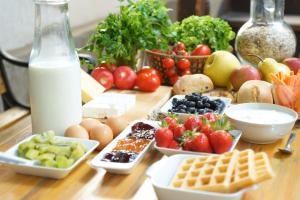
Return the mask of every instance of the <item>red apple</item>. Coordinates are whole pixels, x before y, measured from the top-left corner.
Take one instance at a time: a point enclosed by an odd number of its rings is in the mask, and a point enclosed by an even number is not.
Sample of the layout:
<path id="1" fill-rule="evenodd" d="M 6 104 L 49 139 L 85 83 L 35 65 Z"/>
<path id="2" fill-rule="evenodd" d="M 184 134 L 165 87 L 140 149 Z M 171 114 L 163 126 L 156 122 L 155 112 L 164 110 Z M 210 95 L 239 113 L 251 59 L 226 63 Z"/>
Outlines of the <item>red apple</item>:
<path id="1" fill-rule="evenodd" d="M 235 90 L 237 91 L 243 83 L 249 80 L 261 80 L 261 75 L 258 69 L 254 67 L 248 65 L 244 65 L 246 66 L 243 66 L 239 69 L 234 70 L 231 75 L 230 77 L 230 81 L 234 89 Z"/>
<path id="2" fill-rule="evenodd" d="M 297 74 L 300 68 L 300 58 L 292 57 L 293 58 L 288 58 L 284 59 L 283 64 L 287 65 L 290 69 L 290 70 L 294 72 L 294 74 Z"/>

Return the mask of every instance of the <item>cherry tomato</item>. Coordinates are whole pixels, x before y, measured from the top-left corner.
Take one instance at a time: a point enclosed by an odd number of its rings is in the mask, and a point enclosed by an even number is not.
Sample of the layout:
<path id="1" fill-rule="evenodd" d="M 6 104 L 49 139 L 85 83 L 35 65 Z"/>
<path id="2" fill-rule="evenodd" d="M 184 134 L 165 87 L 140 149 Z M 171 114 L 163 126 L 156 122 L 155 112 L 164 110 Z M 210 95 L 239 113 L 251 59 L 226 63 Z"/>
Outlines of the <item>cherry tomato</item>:
<path id="1" fill-rule="evenodd" d="M 191 69 L 186 69 L 188 70 L 185 70 L 181 72 L 181 76 L 187 75 L 191 75 L 193 73 L 189 70 Z"/>
<path id="2" fill-rule="evenodd" d="M 115 70 L 113 74 L 115 82 L 116 87 L 123 90 L 130 89 L 132 89 L 135 85 L 135 84 L 137 77 L 136 73 L 129 67 L 127 66 L 120 66 Z"/>
<path id="3" fill-rule="evenodd" d="M 153 72 L 140 72 L 139 74 L 138 72 L 136 83 L 137 87 L 142 91 L 148 92 L 152 92 L 156 90 L 160 85 L 161 84 L 159 76 L 156 74 L 151 73 Z"/>
<path id="4" fill-rule="evenodd" d="M 177 55 L 176 52 L 175 52 L 172 50 L 168 50 L 164 52 L 166 53 L 164 54 L 173 55 L 173 56 Z"/>
<path id="5" fill-rule="evenodd" d="M 177 55 L 182 56 L 189 56 L 188 52 L 184 51 L 179 51 L 178 50 Z"/>
<path id="6" fill-rule="evenodd" d="M 137 72 L 137 76 L 139 73 L 145 73 L 143 72 L 148 73 L 155 74 L 159 76 L 161 82 L 162 84 L 163 79 L 162 81 L 162 77 L 161 73 L 157 70 L 151 67 L 147 67 L 143 68 Z"/>
<path id="7" fill-rule="evenodd" d="M 92 72 L 91 74 L 93 78 L 101 84 L 107 90 L 111 88 L 112 88 L 114 81 L 113 74 L 107 69 L 103 67 L 99 67 L 101 68 L 95 68 Z"/>
<path id="8" fill-rule="evenodd" d="M 163 67 L 167 69 L 172 68 L 174 67 L 175 63 L 173 59 L 171 58 L 164 58 L 163 61 Z"/>
<path id="9" fill-rule="evenodd" d="M 191 54 L 193 56 L 200 56 L 209 55 L 211 54 L 211 50 L 207 45 L 203 44 L 199 44 L 193 51 Z"/>
<path id="10" fill-rule="evenodd" d="M 179 76 L 177 75 L 173 75 L 175 76 L 170 77 L 169 81 L 171 85 L 174 85 L 177 81 L 179 78 Z"/>
<path id="11" fill-rule="evenodd" d="M 167 77 L 171 77 L 175 75 L 177 75 L 176 69 L 174 67 L 172 68 L 166 69 L 165 74 Z"/>
<path id="12" fill-rule="evenodd" d="M 184 51 L 186 49 L 185 44 L 181 42 L 177 42 L 177 44 L 176 42 L 173 48 L 173 51 L 176 51 L 174 52 L 179 51 Z"/>
<path id="13" fill-rule="evenodd" d="M 114 64 L 110 63 L 102 63 L 100 67 L 103 67 L 111 71 L 112 72 L 114 72 L 117 68 L 118 67 Z"/>
<path id="14" fill-rule="evenodd" d="M 189 60 L 184 58 L 182 59 L 180 59 L 177 64 L 178 64 L 178 67 L 183 70 L 185 70 L 189 69 L 189 68 L 191 64 Z"/>

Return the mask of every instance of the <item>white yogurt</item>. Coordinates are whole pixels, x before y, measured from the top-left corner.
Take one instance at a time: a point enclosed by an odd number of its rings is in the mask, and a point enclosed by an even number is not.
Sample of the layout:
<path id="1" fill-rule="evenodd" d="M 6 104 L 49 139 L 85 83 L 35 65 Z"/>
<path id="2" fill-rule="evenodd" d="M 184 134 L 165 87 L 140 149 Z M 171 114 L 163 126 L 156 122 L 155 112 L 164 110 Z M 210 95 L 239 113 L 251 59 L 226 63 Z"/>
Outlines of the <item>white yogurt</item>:
<path id="1" fill-rule="evenodd" d="M 236 109 L 231 111 L 233 112 L 228 113 L 230 117 L 238 120 L 251 123 L 262 124 L 263 124 L 286 123 L 294 120 L 293 116 L 287 113 L 278 111 L 278 110 L 267 109 L 257 108 L 250 108 L 248 109 Z"/>

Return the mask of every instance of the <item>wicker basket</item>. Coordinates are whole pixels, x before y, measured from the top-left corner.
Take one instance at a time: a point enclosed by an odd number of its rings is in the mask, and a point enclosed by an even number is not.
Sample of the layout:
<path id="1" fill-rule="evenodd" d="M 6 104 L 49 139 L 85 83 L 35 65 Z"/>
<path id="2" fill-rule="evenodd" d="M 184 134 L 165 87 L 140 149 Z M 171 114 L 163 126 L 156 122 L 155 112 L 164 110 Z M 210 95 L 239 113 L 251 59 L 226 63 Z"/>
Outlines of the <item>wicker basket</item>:
<path id="1" fill-rule="evenodd" d="M 191 64 L 190 69 L 192 73 L 192 74 L 201 73 L 202 73 L 202 69 L 205 62 L 208 57 L 209 56 L 181 56 L 164 54 L 164 53 L 153 52 L 149 50 L 145 50 L 146 59 L 149 66 L 150 66 L 160 71 L 163 76 L 164 80 L 164 84 L 165 84 L 169 85 L 166 76 L 164 75 L 163 60 L 165 58 L 169 58 L 167 57 L 174 59 L 177 70 L 180 71 L 176 64 L 179 60 L 185 58 L 189 60 Z"/>

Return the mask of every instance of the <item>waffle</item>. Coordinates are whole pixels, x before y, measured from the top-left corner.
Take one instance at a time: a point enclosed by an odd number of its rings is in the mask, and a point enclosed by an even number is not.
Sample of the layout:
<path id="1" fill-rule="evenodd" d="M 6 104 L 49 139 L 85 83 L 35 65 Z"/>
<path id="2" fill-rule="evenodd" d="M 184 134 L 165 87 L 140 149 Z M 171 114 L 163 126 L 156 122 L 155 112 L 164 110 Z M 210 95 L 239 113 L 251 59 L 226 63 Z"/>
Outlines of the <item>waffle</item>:
<path id="1" fill-rule="evenodd" d="M 213 192 L 225 192 L 223 193 L 233 192 L 270 178 L 274 176 L 266 154 L 264 153 L 259 153 L 255 154 L 252 150 L 246 150 L 244 151 L 239 151 L 229 152 L 218 156 L 200 157 L 188 158 L 183 161 L 177 171 L 170 184 L 171 187 L 186 189 L 210 191 Z"/>

